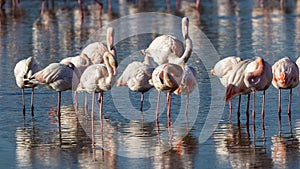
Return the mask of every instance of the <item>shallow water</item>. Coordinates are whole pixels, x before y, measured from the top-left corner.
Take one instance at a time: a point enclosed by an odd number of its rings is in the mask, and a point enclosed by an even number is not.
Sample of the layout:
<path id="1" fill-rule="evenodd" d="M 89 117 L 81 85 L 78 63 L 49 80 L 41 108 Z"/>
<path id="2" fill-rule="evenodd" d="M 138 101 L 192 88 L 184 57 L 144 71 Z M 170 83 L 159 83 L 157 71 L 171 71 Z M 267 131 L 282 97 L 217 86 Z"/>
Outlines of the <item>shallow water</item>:
<path id="1" fill-rule="evenodd" d="M 2 168 L 142 168 L 298 168 L 300 159 L 300 117 L 298 100 L 300 99 L 299 86 L 293 90 L 292 117 L 290 124 L 287 114 L 288 91 L 282 91 L 282 120 L 280 126 L 278 122 L 277 103 L 277 91 L 272 85 L 266 92 L 267 97 L 264 128 L 261 122 L 261 92 L 256 93 L 256 123 L 246 126 L 245 107 L 246 96 L 242 96 L 240 124 L 236 117 L 237 97 L 233 101 L 234 112 L 230 121 L 228 106 L 223 100 L 225 90 L 216 77 L 210 76 L 208 72 L 217 60 L 233 54 L 245 59 L 261 56 L 271 64 L 286 55 L 295 61 L 298 56 L 300 33 L 300 7 L 298 1 L 289 1 L 280 6 L 280 2 L 265 1 L 263 5 L 256 1 L 241 2 L 237 1 L 201 1 L 200 9 L 196 11 L 193 0 L 181 2 L 181 7 L 177 7 L 175 0 L 166 5 L 166 1 L 112 1 L 112 9 L 108 9 L 106 0 L 100 20 L 98 5 L 92 1 L 85 2 L 83 22 L 77 1 L 57 2 L 52 7 L 52 3 L 40 18 L 41 1 L 21 1 L 21 6 L 11 7 L 8 3 L 0 14 L 0 54 L 1 60 L 0 74 L 1 78 L 0 99 L 0 164 Z M 35 56 L 42 68 L 65 57 L 79 54 L 85 45 L 102 37 L 103 31 L 96 32 L 101 26 L 116 25 L 116 47 L 120 63 L 119 76 L 127 64 L 134 60 L 141 60 L 139 50 L 146 48 L 157 33 L 168 32 L 182 40 L 181 35 L 180 19 L 172 16 L 188 16 L 192 25 L 190 33 L 194 46 L 193 53 L 188 63 L 197 71 L 198 87 L 190 96 L 190 105 L 187 119 L 185 115 L 185 96 L 173 96 L 171 114 L 172 126 L 168 126 L 165 106 L 165 94 L 161 97 L 159 124 L 155 123 L 155 110 L 157 93 L 154 89 L 147 93 L 143 112 L 139 112 L 140 95 L 130 91 L 126 88 L 114 86 L 112 90 L 104 94 L 104 119 L 100 122 L 97 103 L 96 105 L 94 131 L 92 131 L 91 114 L 91 96 L 89 95 L 89 108 L 86 112 L 83 102 L 84 94 L 80 94 L 79 115 L 75 113 L 71 91 L 62 92 L 61 124 L 59 126 L 56 111 L 57 93 L 41 86 L 35 90 L 35 115 L 32 120 L 30 113 L 30 90 L 26 90 L 26 117 L 22 116 L 21 90 L 16 86 L 13 74 L 14 65 L 20 60 L 29 56 Z M 141 12 L 161 12 L 157 14 L 138 15 L 142 18 L 148 16 L 147 20 L 142 20 L 142 26 L 136 14 Z M 119 27 L 122 21 L 129 25 Z M 122 16 L 124 20 L 115 20 Z M 134 17 L 125 18 L 129 15 Z"/>

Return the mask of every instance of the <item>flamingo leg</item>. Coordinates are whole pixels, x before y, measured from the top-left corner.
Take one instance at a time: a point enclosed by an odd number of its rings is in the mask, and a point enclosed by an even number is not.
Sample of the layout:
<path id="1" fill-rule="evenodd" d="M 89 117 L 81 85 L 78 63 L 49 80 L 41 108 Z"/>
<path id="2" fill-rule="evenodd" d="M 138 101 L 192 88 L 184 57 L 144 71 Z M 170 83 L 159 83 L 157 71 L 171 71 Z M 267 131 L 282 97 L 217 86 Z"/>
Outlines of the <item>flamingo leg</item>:
<path id="1" fill-rule="evenodd" d="M 278 118 L 280 119 L 278 119 L 281 123 L 281 90 L 279 87 L 278 92 Z"/>
<path id="2" fill-rule="evenodd" d="M 100 123 L 102 121 L 103 113 L 102 114 L 103 102 L 103 94 L 102 90 L 99 94 L 100 97 L 98 98 L 99 104 L 99 109 Z"/>
<path id="3" fill-rule="evenodd" d="M 290 88 L 289 100 L 288 109 L 288 116 L 290 122 L 291 116 L 291 109 L 292 95 L 292 88 Z"/>
<path id="4" fill-rule="evenodd" d="M 84 104 L 86 112 L 88 111 L 88 93 L 85 93 L 85 100 Z"/>
<path id="5" fill-rule="evenodd" d="M 263 94 L 262 107 L 262 113 L 261 111 L 262 119 L 262 124 L 264 127 L 264 121 L 265 113 L 264 109 L 265 101 L 265 90 L 263 90 Z"/>
<path id="6" fill-rule="evenodd" d="M 238 105 L 238 109 L 237 114 L 238 124 L 240 121 L 240 107 L 241 99 L 241 95 L 239 95 Z"/>
<path id="7" fill-rule="evenodd" d="M 31 114 L 33 118 L 34 115 L 34 88 L 32 88 L 31 97 Z"/>
<path id="8" fill-rule="evenodd" d="M 92 115 L 94 112 L 94 108 L 95 96 L 95 92 L 93 92 L 92 95 Z"/>
<path id="9" fill-rule="evenodd" d="M 247 99 L 246 113 L 246 119 L 247 117 L 246 121 L 248 122 L 246 122 L 248 126 L 249 124 L 249 112 L 250 98 L 250 94 L 248 94 Z"/>
<path id="10" fill-rule="evenodd" d="M 160 91 L 158 91 L 158 97 L 156 109 L 156 120 L 158 123 L 158 118 L 159 112 L 158 112 L 160 100 Z"/>
<path id="11" fill-rule="evenodd" d="M 229 110 L 230 112 L 229 117 L 231 120 L 232 112 L 232 101 L 230 99 L 229 104 Z"/>
<path id="12" fill-rule="evenodd" d="M 78 113 L 78 95 L 77 91 L 74 91 L 74 97 L 75 111 L 77 115 Z"/>
<path id="13" fill-rule="evenodd" d="M 93 92 L 92 95 L 92 108 L 91 117 L 92 123 L 91 121 L 92 125 L 91 123 L 92 127 L 91 127 L 92 129 L 92 142 L 93 156 L 95 160 L 95 141 L 94 126 L 94 104 L 95 96 L 95 92 Z M 87 94 L 86 95 L 87 97 Z"/>
<path id="14" fill-rule="evenodd" d="M 83 4 L 83 0 L 78 0 L 78 3 L 80 7 L 81 17 L 81 21 L 83 21 L 84 17 L 83 5 L 81 4 Z"/>
<path id="15" fill-rule="evenodd" d="M 58 91 L 58 99 L 57 112 L 59 122 L 60 124 L 61 111 L 60 113 L 61 101 L 61 91 Z"/>
<path id="16" fill-rule="evenodd" d="M 253 99 L 252 110 L 252 122 L 254 125 L 255 121 L 255 91 L 252 91 L 253 95 Z"/>
<path id="17" fill-rule="evenodd" d="M 144 92 L 142 92 L 141 97 L 140 111 L 142 112 L 143 110 L 143 106 L 144 96 Z"/>
<path id="18" fill-rule="evenodd" d="M 172 124 L 171 123 L 171 115 L 170 115 L 171 101 L 172 94 L 173 93 L 169 92 L 167 94 L 167 111 L 168 121 L 168 125 Z"/>
<path id="19" fill-rule="evenodd" d="M 25 103 L 24 92 L 24 88 L 22 88 L 22 97 L 23 111 L 23 116 L 25 116 Z"/>

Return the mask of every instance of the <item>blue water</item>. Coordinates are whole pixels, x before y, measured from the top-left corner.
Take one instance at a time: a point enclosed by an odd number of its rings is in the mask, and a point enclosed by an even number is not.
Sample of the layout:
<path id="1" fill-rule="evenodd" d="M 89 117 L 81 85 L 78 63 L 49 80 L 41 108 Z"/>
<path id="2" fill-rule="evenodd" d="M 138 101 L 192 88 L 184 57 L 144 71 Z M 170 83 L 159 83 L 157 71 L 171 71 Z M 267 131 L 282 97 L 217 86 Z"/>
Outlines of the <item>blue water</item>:
<path id="1" fill-rule="evenodd" d="M 299 86 L 293 90 L 292 117 L 290 124 L 287 115 L 288 91 L 282 91 L 282 116 L 281 127 L 278 122 L 277 103 L 277 90 L 272 86 L 266 91 L 265 124 L 263 129 L 261 118 L 261 92 L 256 93 L 256 119 L 255 124 L 246 125 L 245 109 L 247 96 L 242 96 L 240 124 L 236 117 L 237 97 L 233 101 L 233 115 L 229 120 L 229 106 L 222 101 L 225 90 L 216 77 L 209 75 L 209 71 L 217 60 L 234 54 L 244 59 L 260 56 L 271 64 L 287 55 L 293 60 L 297 60 L 300 43 L 300 7 L 298 1 L 286 1 L 282 6 L 276 1 L 264 1 L 264 5 L 257 1 L 201 1 L 200 7 L 197 11 L 192 0 L 182 1 L 179 8 L 174 0 L 168 4 L 164 1 L 111 1 L 113 8 L 109 9 L 105 0 L 101 18 L 98 5 L 93 1 L 85 1 L 84 6 L 84 18 L 81 22 L 81 14 L 77 1 L 55 2 L 53 7 L 50 2 L 42 17 L 40 16 L 41 2 L 22 0 L 20 6 L 12 7 L 9 1 L 0 13 L 0 63 L 0 79 L 0 164 L 1 168 L 139 168 L 298 168 L 300 159 L 300 140 Z M 35 90 L 35 116 L 31 118 L 30 99 L 30 89 L 26 90 L 26 116 L 22 117 L 22 108 L 21 91 L 15 84 L 13 69 L 18 61 L 29 56 L 34 56 L 42 68 L 53 62 L 57 62 L 66 57 L 78 54 L 86 44 L 99 39 L 102 26 L 113 25 L 116 30 L 116 47 L 120 63 L 119 76 L 127 64 L 134 60 L 141 60 L 139 50 L 146 48 L 157 34 L 168 32 L 182 40 L 180 20 L 184 16 L 189 17 L 191 28 L 190 35 L 194 43 L 193 53 L 188 63 L 197 71 L 198 87 L 190 96 L 188 119 L 185 115 L 185 96 L 173 96 L 171 112 L 172 126 L 168 127 L 165 105 L 165 94 L 161 94 L 162 100 L 160 108 L 159 125 L 155 121 L 155 109 L 158 93 L 153 89 L 145 95 L 144 112 L 139 112 L 140 94 L 129 91 L 127 88 L 114 86 L 112 90 L 104 94 L 104 118 L 100 124 L 97 103 L 95 113 L 94 135 L 91 128 L 91 94 L 88 101 L 89 107 L 87 112 L 83 105 L 84 94 L 80 94 L 79 115 L 75 113 L 71 91 L 62 92 L 61 125 L 59 125 L 56 113 L 57 93 L 41 86 Z M 160 12 L 143 14 L 142 12 Z M 120 23 L 128 24 L 123 27 Z"/>

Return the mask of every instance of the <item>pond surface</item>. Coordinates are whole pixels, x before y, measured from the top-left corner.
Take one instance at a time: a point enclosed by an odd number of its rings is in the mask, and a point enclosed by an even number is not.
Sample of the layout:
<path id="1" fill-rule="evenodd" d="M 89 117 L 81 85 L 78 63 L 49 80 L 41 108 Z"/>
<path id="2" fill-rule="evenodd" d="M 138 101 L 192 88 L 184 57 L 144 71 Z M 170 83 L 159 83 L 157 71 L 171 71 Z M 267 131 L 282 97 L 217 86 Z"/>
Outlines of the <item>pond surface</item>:
<path id="1" fill-rule="evenodd" d="M 51 3 L 45 9 L 43 16 L 40 15 L 41 1 L 22 0 L 20 5 L 14 7 L 7 3 L 4 10 L 0 11 L 0 54 L 1 60 L 0 75 L 1 79 L 0 86 L 0 168 L 142 168 L 298 168 L 300 161 L 300 97 L 299 86 L 293 90 L 292 117 L 290 123 L 287 115 L 288 97 L 288 90 L 282 92 L 282 113 L 281 126 L 278 121 L 277 104 L 277 91 L 272 85 L 266 92 L 265 121 L 264 127 L 261 121 L 261 92 L 256 93 L 256 124 L 246 124 L 246 96 L 242 96 L 241 117 L 239 121 L 236 115 L 238 98 L 233 99 L 233 116 L 229 119 L 229 107 L 223 100 L 225 90 L 216 77 L 209 76 L 209 71 L 219 59 L 233 55 L 239 56 L 244 59 L 260 56 L 271 64 L 287 55 L 293 60 L 297 60 L 300 47 L 300 3 L 296 1 L 284 1 L 283 5 L 278 2 L 265 0 L 263 5 L 257 0 L 243 2 L 226 0 L 210 1 L 201 0 L 199 9 L 195 9 L 194 0 L 182 1 L 179 7 L 175 1 L 140 1 L 112 0 L 109 10 L 106 0 L 100 17 L 99 6 L 93 1 L 85 1 L 83 19 L 77 1 L 66 1 Z M 112 25 L 116 26 L 116 46 L 120 64 L 118 77 L 126 65 L 133 60 L 141 60 L 139 51 L 146 48 L 156 35 L 166 31 L 182 40 L 180 20 L 184 16 L 189 17 L 191 26 L 190 35 L 193 41 L 193 54 L 187 63 L 197 71 L 198 88 L 191 94 L 188 115 L 185 116 L 185 96 L 173 96 L 171 111 L 172 126 L 168 126 L 165 105 L 165 95 L 161 94 L 160 114 L 158 125 L 155 121 L 155 108 L 158 94 L 154 88 L 145 95 L 144 112 L 139 112 L 140 94 L 129 91 L 127 88 L 114 86 L 112 90 L 104 93 L 104 118 L 100 122 L 96 103 L 94 130 L 92 130 L 91 115 L 91 94 L 87 111 L 83 103 L 84 94 L 80 94 L 79 112 L 76 116 L 71 91 L 62 92 L 61 124 L 59 125 L 56 113 L 57 93 L 40 85 L 35 91 L 35 116 L 31 118 L 30 99 L 30 89 L 26 90 L 26 116 L 22 117 L 22 107 L 21 90 L 16 86 L 13 71 L 15 64 L 20 60 L 32 55 L 36 58 L 42 68 L 53 62 L 57 62 L 66 57 L 79 54 L 83 47 L 100 37 L 99 30 L 102 26 Z M 142 25 L 130 16 L 135 16 L 148 19 Z M 121 28 L 119 23 L 125 20 L 129 24 Z M 158 12 L 144 15 L 140 12 Z"/>

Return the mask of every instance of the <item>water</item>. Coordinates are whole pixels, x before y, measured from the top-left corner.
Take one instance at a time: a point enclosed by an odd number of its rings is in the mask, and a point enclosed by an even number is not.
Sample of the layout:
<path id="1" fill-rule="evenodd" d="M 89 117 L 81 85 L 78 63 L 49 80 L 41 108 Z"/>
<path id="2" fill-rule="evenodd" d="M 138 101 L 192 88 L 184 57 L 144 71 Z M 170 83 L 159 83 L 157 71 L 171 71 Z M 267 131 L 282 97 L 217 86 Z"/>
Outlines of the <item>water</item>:
<path id="1" fill-rule="evenodd" d="M 84 2 L 84 19 L 81 23 L 81 15 L 77 1 L 55 2 L 54 7 L 50 4 L 44 15 L 40 17 L 41 2 L 23 0 L 18 8 L 11 7 L 8 3 L 0 14 L 0 51 L 1 63 L 0 74 L 1 78 L 0 99 L 0 164 L 1 168 L 142 168 L 263 168 L 297 168 L 299 164 L 300 137 L 299 86 L 293 90 L 292 117 L 290 125 L 287 114 L 288 91 L 282 91 L 282 121 L 280 127 L 278 123 L 277 104 L 277 91 L 272 85 L 266 92 L 267 98 L 265 124 L 263 129 L 260 114 L 261 92 L 256 93 L 256 123 L 246 126 L 245 107 L 246 96 L 242 96 L 241 115 L 239 124 L 235 112 L 230 121 L 228 117 L 228 105 L 223 106 L 223 97 L 225 90 L 215 77 L 211 77 L 208 73 L 214 63 L 214 58 L 236 55 L 244 59 L 261 56 L 271 64 L 286 55 L 295 61 L 298 56 L 300 33 L 300 7 L 298 1 L 287 1 L 281 7 L 279 2 L 265 1 L 263 6 L 256 1 L 241 2 L 237 1 L 201 1 L 200 10 L 195 10 L 193 1 L 181 1 L 181 7 L 176 7 L 176 2 L 156 1 L 112 1 L 112 9 L 108 9 L 105 1 L 101 19 L 95 2 Z M 21 91 L 15 84 L 13 73 L 14 65 L 20 60 L 29 56 L 35 56 L 42 68 L 65 57 L 78 54 L 87 41 L 96 41 L 98 37 L 94 33 L 100 28 L 121 17 L 141 12 L 163 12 L 180 16 L 188 16 L 192 25 L 199 28 L 211 42 L 213 47 L 200 34 L 192 36 L 194 45 L 194 52 L 188 63 L 196 69 L 198 76 L 198 90 L 191 95 L 190 105 L 187 123 L 184 113 L 185 96 L 174 96 L 172 102 L 172 126 L 168 128 L 166 112 L 163 108 L 166 99 L 162 99 L 160 110 L 159 124 L 155 123 L 155 108 L 157 93 L 154 89 L 147 93 L 143 113 L 138 111 L 140 95 L 129 91 L 125 88 L 114 87 L 112 91 L 104 94 L 104 120 L 100 123 L 97 105 L 95 115 L 95 132 L 93 136 L 91 128 L 90 111 L 86 111 L 80 102 L 80 113 L 76 119 L 71 91 L 62 93 L 61 123 L 59 127 L 56 112 L 57 93 L 41 86 L 36 89 L 34 119 L 30 114 L 30 90 L 26 90 L 26 117 L 22 118 Z M 123 38 L 116 34 L 116 46 L 120 62 L 119 74 L 128 61 L 140 60 L 139 50 L 146 48 L 156 35 L 149 32 Z M 159 21 L 153 26 L 157 31 L 180 30 L 180 25 L 174 19 L 167 23 Z M 128 33 L 140 30 L 141 25 L 133 24 L 121 30 Z M 233 99 L 234 112 L 237 107 L 237 99 Z M 209 129 L 214 130 L 210 136 Z M 95 146 L 91 145 L 94 139 Z"/>

